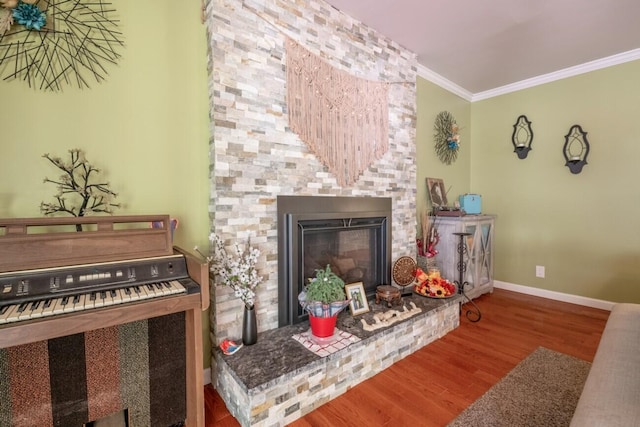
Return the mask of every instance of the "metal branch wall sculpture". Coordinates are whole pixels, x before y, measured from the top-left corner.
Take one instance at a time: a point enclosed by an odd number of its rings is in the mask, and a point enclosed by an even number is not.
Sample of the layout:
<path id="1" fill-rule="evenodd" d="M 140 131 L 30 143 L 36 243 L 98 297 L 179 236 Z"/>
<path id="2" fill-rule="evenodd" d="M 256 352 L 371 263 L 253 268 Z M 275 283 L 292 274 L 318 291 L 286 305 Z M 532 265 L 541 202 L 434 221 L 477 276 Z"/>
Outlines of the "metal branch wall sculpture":
<path id="1" fill-rule="evenodd" d="M 0 10 L 0 78 L 5 81 L 10 80 L 23 80 L 31 87 L 48 91 L 59 91 L 66 85 L 74 85 L 80 88 L 88 88 L 93 81 L 102 82 L 107 74 L 107 66 L 116 64 L 120 56 L 119 51 L 124 45 L 122 34 L 118 29 L 118 21 L 112 17 L 115 11 L 110 2 L 99 0 L 37 0 L 13 2 L 5 0 Z"/>
<path id="2" fill-rule="evenodd" d="M 54 184 L 57 189 L 53 202 L 41 202 L 40 209 L 44 215 L 54 215 L 60 213 L 80 217 L 95 213 L 103 213 L 112 214 L 115 208 L 119 208 L 120 204 L 112 202 L 118 195 L 110 189 L 108 182 L 104 182 L 98 177 L 100 170 L 89 163 L 82 151 L 78 149 L 71 149 L 69 153 L 69 161 L 67 162 L 58 157 L 47 154 L 42 155 L 63 173 L 56 179 L 45 178 L 43 182 Z M 79 231 L 83 230 L 79 224 L 75 227 Z"/>

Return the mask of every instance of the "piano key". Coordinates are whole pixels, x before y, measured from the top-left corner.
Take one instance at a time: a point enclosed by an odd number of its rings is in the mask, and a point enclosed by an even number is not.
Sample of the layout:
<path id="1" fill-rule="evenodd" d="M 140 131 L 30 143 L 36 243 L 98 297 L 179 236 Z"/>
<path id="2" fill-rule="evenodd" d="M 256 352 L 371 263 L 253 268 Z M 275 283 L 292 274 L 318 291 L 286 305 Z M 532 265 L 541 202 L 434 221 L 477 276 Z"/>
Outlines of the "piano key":
<path id="1" fill-rule="evenodd" d="M 170 282 L 169 282 L 173 290 L 172 293 L 182 293 L 186 292 L 186 290 L 178 281 L 174 280 Z"/>
<path id="2" fill-rule="evenodd" d="M 106 294 L 105 293 L 100 291 L 95 293 L 94 307 L 96 307 L 96 308 L 104 306 L 104 302 Z"/>
<path id="3" fill-rule="evenodd" d="M 135 290 L 139 292 L 138 295 L 140 299 L 145 299 L 150 298 L 150 296 L 145 286 L 136 286 Z"/>
<path id="4" fill-rule="evenodd" d="M 62 314 L 64 311 L 64 305 L 61 303 L 63 302 L 61 298 L 57 298 L 52 300 L 52 305 L 53 305 L 52 309 L 52 313 L 55 314 Z"/>
<path id="5" fill-rule="evenodd" d="M 121 289 L 121 295 L 124 303 L 132 301 L 131 300 L 131 296 L 132 292 L 130 287 L 125 288 Z"/>
<path id="6" fill-rule="evenodd" d="M 38 318 L 43 316 L 42 311 L 43 311 L 44 301 L 39 300 L 41 301 L 36 301 L 31 304 L 29 308 L 30 312 L 29 319 L 31 319 Z"/>
<path id="7" fill-rule="evenodd" d="M 97 293 L 95 292 L 89 292 L 91 293 L 87 294 L 87 297 L 85 301 L 85 309 L 91 309 L 95 307 L 95 302 Z"/>
<path id="8" fill-rule="evenodd" d="M 134 301 L 142 299 L 142 291 L 140 287 L 138 286 L 134 286 L 130 288 L 132 292 L 131 295 L 131 300 Z"/>
<path id="9" fill-rule="evenodd" d="M 76 305 L 76 310 L 84 310 L 86 302 L 89 297 L 88 294 L 83 294 L 79 296 L 79 299 Z"/>
<path id="10" fill-rule="evenodd" d="M 73 312 L 74 310 L 73 297 L 66 296 L 62 298 L 63 312 L 66 313 Z"/>
<path id="11" fill-rule="evenodd" d="M 26 320 L 30 318 L 31 310 L 28 308 L 32 305 L 30 304 L 32 303 L 27 302 L 20 304 L 18 307 L 18 313 L 19 311 L 18 318 L 20 320 Z"/>
<path id="12" fill-rule="evenodd" d="M 153 285 L 151 284 L 147 284 L 143 286 L 143 288 L 147 294 L 149 299 L 155 296 L 155 289 Z"/>
<path id="13" fill-rule="evenodd" d="M 166 296 L 170 295 L 170 294 L 166 288 L 160 283 L 156 283 L 155 286 L 155 291 L 156 295 L 161 296 Z"/>
<path id="14" fill-rule="evenodd" d="M 20 313 L 18 311 L 19 305 L 13 305 L 7 312 L 4 318 L 5 318 L 6 322 L 13 322 L 18 321 Z"/>
<path id="15" fill-rule="evenodd" d="M 35 301 L 33 302 L 28 302 L 25 308 L 19 316 L 19 320 L 26 320 L 31 319 L 35 317 L 41 317 L 42 305 L 42 301 Z"/>
<path id="16" fill-rule="evenodd" d="M 6 321 L 5 316 L 11 307 L 10 305 L 7 305 L 0 307 L 0 324 L 6 323 Z"/>
<path id="17" fill-rule="evenodd" d="M 50 299 L 45 299 L 44 302 L 42 311 L 42 315 L 44 316 L 48 316 L 53 315 L 54 300 Z"/>
<path id="18" fill-rule="evenodd" d="M 122 290 L 120 289 L 116 289 L 118 290 L 114 290 L 113 303 L 116 304 L 122 304 L 124 301 L 122 297 Z"/>
<path id="19" fill-rule="evenodd" d="M 76 295 L 75 295 L 70 298 L 69 305 L 71 306 L 70 310 L 71 312 L 75 312 L 80 311 L 84 309 L 83 305 L 80 303 L 81 295 L 80 294 Z"/>
<path id="20" fill-rule="evenodd" d="M 104 306 L 113 305 L 113 300 L 112 295 L 110 290 L 104 292 Z"/>
<path id="21" fill-rule="evenodd" d="M 151 298 L 161 296 L 163 295 L 161 291 L 154 285 L 156 284 L 148 284 L 147 287 L 147 291 L 150 295 Z"/>
<path id="22" fill-rule="evenodd" d="M 8 305 L 3 307 L 0 310 L 0 324 L 9 322 L 8 321 L 8 319 L 13 311 L 18 309 L 16 305 Z"/>
<path id="23" fill-rule="evenodd" d="M 169 295 L 170 293 L 168 289 L 162 284 L 164 283 L 154 283 L 156 292 L 162 295 Z"/>

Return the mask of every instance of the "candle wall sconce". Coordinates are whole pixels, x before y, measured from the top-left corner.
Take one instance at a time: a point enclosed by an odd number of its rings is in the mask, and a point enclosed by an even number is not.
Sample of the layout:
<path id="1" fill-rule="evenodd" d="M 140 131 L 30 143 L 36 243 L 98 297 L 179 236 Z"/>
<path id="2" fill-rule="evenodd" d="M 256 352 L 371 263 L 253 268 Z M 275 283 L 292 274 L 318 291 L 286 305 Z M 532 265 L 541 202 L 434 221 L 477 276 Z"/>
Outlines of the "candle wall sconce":
<path id="1" fill-rule="evenodd" d="M 571 173 L 576 174 L 580 173 L 584 165 L 587 165 L 587 157 L 590 150 L 590 146 L 587 137 L 587 132 L 583 131 L 580 125 L 573 125 L 565 137 L 565 141 L 563 149 L 563 154 L 566 160 L 565 165 L 570 168 Z"/>
<path id="2" fill-rule="evenodd" d="M 514 151 L 517 155 L 519 159 L 525 159 L 532 148 L 531 147 L 534 135 L 531 126 L 532 121 L 529 121 L 525 115 L 520 115 L 513 126 L 512 143 L 514 147 Z"/>

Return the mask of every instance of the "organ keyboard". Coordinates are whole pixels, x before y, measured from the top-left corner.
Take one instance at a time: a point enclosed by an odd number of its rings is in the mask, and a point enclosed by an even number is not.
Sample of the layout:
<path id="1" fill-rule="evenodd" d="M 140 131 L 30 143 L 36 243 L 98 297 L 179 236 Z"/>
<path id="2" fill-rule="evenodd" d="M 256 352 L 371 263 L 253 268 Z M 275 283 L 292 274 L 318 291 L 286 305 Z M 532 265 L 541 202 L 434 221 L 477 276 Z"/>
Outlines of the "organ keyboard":
<path id="1" fill-rule="evenodd" d="M 16 272 L 0 273 L 0 324 L 15 322 L 115 305 L 141 301 L 147 299 L 199 292 L 199 286 L 188 277 L 184 255 L 175 255 L 132 261 L 126 261 Z"/>
<path id="2" fill-rule="evenodd" d="M 208 307 L 208 264 L 200 258 L 172 246 L 169 217 L 164 215 L 146 216 L 13 219 L 0 219 L 0 349 L 46 340 L 180 312 L 185 312 L 187 416 L 185 422 L 187 426 L 202 426 L 204 422 L 202 322 L 202 311 Z M 148 227 L 152 222 L 164 224 L 161 229 Z M 78 224 L 84 229 L 80 232 L 75 232 Z"/>

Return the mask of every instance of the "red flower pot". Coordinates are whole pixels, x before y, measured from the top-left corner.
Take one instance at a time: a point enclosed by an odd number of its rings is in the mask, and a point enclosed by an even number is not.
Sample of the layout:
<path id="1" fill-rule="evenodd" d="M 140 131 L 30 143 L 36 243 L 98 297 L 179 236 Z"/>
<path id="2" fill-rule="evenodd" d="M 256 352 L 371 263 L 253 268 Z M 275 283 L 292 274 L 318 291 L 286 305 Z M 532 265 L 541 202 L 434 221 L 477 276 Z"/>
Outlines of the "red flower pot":
<path id="1" fill-rule="evenodd" d="M 322 338 L 333 336 L 337 318 L 337 316 L 325 317 L 318 317 L 309 315 L 309 319 L 311 327 L 311 331 L 313 335 L 317 337 Z"/>

